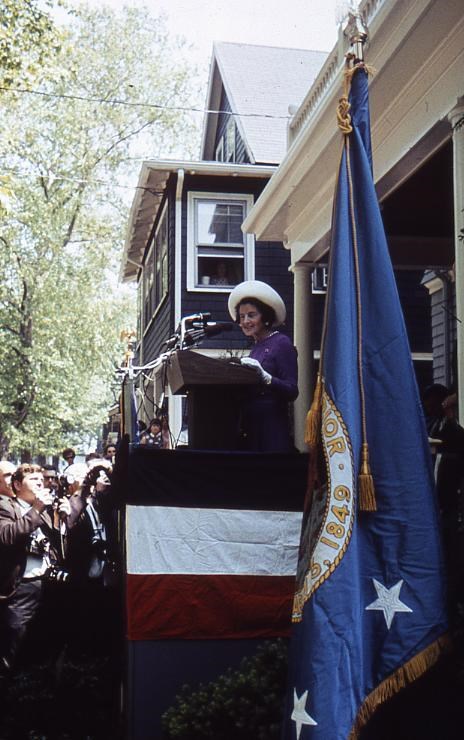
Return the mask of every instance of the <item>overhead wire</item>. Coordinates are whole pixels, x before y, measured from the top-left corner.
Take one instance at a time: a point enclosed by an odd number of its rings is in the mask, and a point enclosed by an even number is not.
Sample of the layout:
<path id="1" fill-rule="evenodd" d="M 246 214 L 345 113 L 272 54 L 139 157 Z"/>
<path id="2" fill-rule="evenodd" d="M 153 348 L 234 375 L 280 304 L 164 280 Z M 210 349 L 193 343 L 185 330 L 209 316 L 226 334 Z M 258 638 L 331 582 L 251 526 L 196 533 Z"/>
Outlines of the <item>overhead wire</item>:
<path id="1" fill-rule="evenodd" d="M 151 187 L 147 187 L 139 185 L 125 185 L 97 178 L 95 179 L 73 178 L 51 172 L 47 174 L 33 174 L 30 172 L 24 171 L 9 167 L 3 167 L 2 171 L 21 177 L 25 177 L 40 180 L 45 179 L 54 181 L 63 181 L 75 184 L 82 184 L 105 185 L 122 189 L 131 190 L 140 190 L 148 192 L 155 196 L 163 197 L 164 191 L 158 190 Z M 133 159 L 134 162 L 146 160 L 140 159 Z"/>
<path id="2" fill-rule="evenodd" d="M 117 105 L 131 107 L 141 107 L 169 111 L 201 113 L 206 115 L 213 114 L 225 114 L 233 117 L 287 120 L 291 118 L 290 114 L 286 115 L 279 115 L 253 112 L 241 113 L 225 110 L 180 106 L 171 106 L 160 104 L 135 101 L 125 101 L 116 98 L 112 99 L 86 96 L 74 94 L 54 93 L 26 88 L 13 88 L 0 86 L 0 91 L 12 93 L 27 94 L 69 100 L 78 100 L 84 102 Z M 27 172 L 7 167 L 3 170 L 22 177 L 32 177 L 36 179 L 50 179 L 54 181 L 59 180 L 76 184 L 107 185 L 121 189 L 130 190 L 144 190 L 160 197 L 163 193 L 150 188 L 137 185 L 125 185 L 100 179 L 73 178 L 51 172 L 37 175 Z M 143 158 L 133 158 L 131 162 L 144 161 Z"/>
<path id="3" fill-rule="evenodd" d="M 76 94 L 56 93 L 49 92 L 27 88 L 12 88 L 0 86 L 0 91 L 5 92 L 27 94 L 69 100 L 77 100 L 85 102 L 124 106 L 129 107 L 140 107 L 166 111 L 181 112 L 189 112 L 207 114 L 224 114 L 236 117 L 245 118 L 259 118 L 283 120 L 288 120 L 292 117 L 291 114 L 279 115 L 253 112 L 241 113 L 225 110 L 202 108 L 190 106 L 178 106 L 136 101 L 126 101 L 116 98 L 106 99 L 108 98 L 90 97 Z"/>

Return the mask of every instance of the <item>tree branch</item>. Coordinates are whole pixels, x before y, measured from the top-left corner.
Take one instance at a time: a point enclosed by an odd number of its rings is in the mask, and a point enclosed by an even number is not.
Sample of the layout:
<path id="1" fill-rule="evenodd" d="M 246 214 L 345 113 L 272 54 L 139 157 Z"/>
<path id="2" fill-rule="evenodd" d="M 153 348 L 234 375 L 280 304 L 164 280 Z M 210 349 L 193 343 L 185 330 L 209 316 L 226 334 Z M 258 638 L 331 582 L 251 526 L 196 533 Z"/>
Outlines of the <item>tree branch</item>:
<path id="1" fill-rule="evenodd" d="M 122 143 L 132 137 L 137 135 L 146 128 L 157 122 L 158 116 L 144 123 L 136 129 L 131 131 L 127 134 L 122 136 L 115 142 L 108 147 L 94 162 L 94 167 L 96 166 L 105 158 L 116 148 Z"/>

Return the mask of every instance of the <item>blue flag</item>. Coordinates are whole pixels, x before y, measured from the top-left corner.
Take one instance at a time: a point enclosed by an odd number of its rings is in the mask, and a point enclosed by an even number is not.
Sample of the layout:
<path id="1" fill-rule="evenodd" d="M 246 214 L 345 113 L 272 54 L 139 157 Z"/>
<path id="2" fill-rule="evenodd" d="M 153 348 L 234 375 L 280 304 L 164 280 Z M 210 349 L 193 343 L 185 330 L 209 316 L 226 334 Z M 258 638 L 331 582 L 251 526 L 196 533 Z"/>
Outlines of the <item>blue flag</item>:
<path id="1" fill-rule="evenodd" d="M 312 411 L 317 433 L 303 522 L 293 619 L 288 693 L 283 734 L 285 740 L 344 740 L 355 737 L 379 704 L 419 676 L 436 661 L 446 641 L 446 617 L 440 535 L 428 441 L 404 323 L 373 182 L 371 154 L 367 75 L 362 63 L 351 70 L 350 112 L 341 112 L 344 146 L 336 191 L 321 367 Z"/>

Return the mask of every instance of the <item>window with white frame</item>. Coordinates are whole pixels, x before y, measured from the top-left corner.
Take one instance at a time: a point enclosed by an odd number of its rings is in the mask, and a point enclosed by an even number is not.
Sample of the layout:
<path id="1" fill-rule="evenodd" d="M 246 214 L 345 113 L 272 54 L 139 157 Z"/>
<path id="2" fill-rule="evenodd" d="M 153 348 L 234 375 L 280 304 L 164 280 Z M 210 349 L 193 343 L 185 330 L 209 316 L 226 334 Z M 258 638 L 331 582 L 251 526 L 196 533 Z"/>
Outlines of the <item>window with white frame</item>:
<path id="1" fill-rule="evenodd" d="M 312 273 L 312 293 L 326 293 L 327 289 L 328 273 L 328 266 L 319 266 L 315 267 Z"/>
<path id="2" fill-rule="evenodd" d="M 241 281 L 254 278 L 254 243 L 253 236 L 242 233 L 241 226 L 254 201 L 252 195 L 199 193 L 190 192 L 188 199 L 188 259 L 187 286 L 189 290 L 229 290 Z"/>
<path id="3" fill-rule="evenodd" d="M 146 259 L 143 268 L 143 331 L 147 328 L 156 311 L 168 292 L 168 229 L 167 208 L 165 206 L 150 244 Z"/>

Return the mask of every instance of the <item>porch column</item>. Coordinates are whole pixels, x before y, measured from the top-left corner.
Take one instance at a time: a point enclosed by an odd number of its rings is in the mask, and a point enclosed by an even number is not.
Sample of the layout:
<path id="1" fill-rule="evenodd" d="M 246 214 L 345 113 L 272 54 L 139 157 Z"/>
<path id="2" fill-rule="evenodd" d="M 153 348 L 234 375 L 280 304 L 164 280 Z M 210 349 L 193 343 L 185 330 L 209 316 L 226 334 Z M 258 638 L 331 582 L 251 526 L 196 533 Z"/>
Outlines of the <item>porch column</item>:
<path id="1" fill-rule="evenodd" d="M 457 381 L 459 394 L 458 403 L 458 413 L 461 426 L 464 422 L 464 241 L 457 238 L 464 235 L 464 104 L 453 109 L 448 117 L 453 129 L 453 158 L 454 198 L 455 244 L 455 276 L 457 327 Z"/>
<path id="2" fill-rule="evenodd" d="M 299 384 L 299 395 L 294 404 L 294 424 L 295 444 L 298 450 L 307 452 L 307 447 L 304 442 L 304 433 L 306 416 L 311 403 L 314 385 L 312 328 L 311 323 L 312 296 L 311 285 L 311 267 L 303 263 L 297 263 L 292 269 L 294 276 L 294 343 L 298 352 Z"/>

